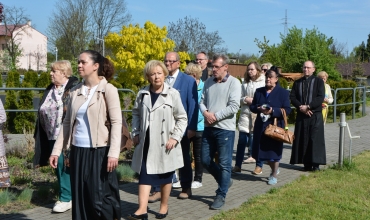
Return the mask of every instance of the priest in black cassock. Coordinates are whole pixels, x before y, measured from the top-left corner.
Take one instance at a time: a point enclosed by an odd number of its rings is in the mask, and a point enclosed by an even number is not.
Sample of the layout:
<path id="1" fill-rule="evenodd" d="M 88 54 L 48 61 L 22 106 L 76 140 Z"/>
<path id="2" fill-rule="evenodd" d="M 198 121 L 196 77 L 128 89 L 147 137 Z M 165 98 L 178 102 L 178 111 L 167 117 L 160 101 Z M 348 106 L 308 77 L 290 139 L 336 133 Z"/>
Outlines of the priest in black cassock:
<path id="1" fill-rule="evenodd" d="M 303 70 L 304 76 L 294 82 L 290 95 L 290 99 L 292 104 L 297 110 L 295 129 L 294 133 L 295 139 L 293 143 L 290 164 L 304 164 L 304 170 L 309 171 L 315 171 L 319 170 L 319 165 L 326 165 L 326 155 L 324 133 L 324 126 L 323 117 L 321 113 L 322 109 L 322 103 L 325 97 L 325 89 L 323 80 L 313 75 L 315 71 L 315 64 L 311 61 L 306 61 L 303 66 Z"/>

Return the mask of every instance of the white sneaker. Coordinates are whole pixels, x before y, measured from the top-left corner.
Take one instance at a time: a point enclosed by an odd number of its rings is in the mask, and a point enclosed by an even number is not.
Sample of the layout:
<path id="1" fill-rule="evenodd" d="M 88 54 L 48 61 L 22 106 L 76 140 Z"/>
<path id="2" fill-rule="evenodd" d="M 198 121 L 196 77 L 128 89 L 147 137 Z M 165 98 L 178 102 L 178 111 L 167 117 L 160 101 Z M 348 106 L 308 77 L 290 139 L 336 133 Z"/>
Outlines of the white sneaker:
<path id="1" fill-rule="evenodd" d="M 54 206 L 53 208 L 53 212 L 63 213 L 64 212 L 72 208 L 72 203 L 71 201 L 67 202 L 57 201 Z"/>
<path id="2" fill-rule="evenodd" d="M 194 189 L 202 187 L 202 183 L 198 181 L 193 181 L 191 187 L 192 188 Z"/>
<path id="3" fill-rule="evenodd" d="M 179 180 L 178 182 L 172 184 L 172 187 L 175 188 L 181 188 L 181 184 Z"/>

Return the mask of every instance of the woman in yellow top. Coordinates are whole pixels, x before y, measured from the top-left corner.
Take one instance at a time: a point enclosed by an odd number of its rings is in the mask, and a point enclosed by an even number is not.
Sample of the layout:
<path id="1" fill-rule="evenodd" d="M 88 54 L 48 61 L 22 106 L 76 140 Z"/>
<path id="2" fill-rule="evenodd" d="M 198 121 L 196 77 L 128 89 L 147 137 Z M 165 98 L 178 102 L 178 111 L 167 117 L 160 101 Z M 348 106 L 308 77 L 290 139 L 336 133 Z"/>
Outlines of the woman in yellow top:
<path id="1" fill-rule="evenodd" d="M 324 71 L 320 71 L 317 75 L 319 78 L 323 79 L 323 80 L 325 84 L 325 96 L 324 101 L 322 104 L 322 110 L 324 125 L 326 122 L 328 111 L 328 104 L 334 103 L 333 102 L 333 97 L 331 92 L 331 88 L 330 87 L 326 82 L 328 78 L 328 74 Z"/>

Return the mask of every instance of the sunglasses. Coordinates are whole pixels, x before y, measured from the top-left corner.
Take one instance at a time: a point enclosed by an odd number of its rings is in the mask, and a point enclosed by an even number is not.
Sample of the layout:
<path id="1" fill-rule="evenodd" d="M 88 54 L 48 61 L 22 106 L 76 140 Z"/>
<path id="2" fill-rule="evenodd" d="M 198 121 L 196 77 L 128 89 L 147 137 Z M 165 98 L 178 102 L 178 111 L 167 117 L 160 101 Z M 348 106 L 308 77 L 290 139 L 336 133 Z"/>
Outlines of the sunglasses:
<path id="1" fill-rule="evenodd" d="M 262 69 L 263 72 L 265 72 L 269 69 Z"/>

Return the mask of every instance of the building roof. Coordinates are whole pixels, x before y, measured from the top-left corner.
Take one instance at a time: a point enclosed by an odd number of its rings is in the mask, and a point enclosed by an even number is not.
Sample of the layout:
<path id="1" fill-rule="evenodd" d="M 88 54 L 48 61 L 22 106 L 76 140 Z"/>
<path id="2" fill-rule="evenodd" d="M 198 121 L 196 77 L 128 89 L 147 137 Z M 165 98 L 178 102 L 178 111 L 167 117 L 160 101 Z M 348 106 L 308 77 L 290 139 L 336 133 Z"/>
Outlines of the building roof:
<path id="1" fill-rule="evenodd" d="M 350 63 L 343 63 L 337 64 L 337 69 L 342 76 L 351 76 L 354 68 L 356 67 L 356 63 L 352 62 Z M 362 63 L 362 65 L 364 72 L 364 76 L 370 76 L 370 63 Z"/>
<path id="2" fill-rule="evenodd" d="M 4 26 L 6 25 L 2 24 L 0 26 L 0 36 L 11 36 L 11 34 L 13 31 L 18 29 L 26 25 L 10 25 Z"/>

